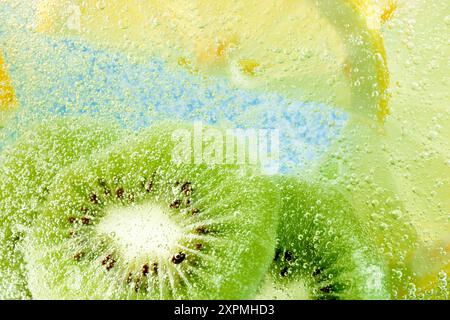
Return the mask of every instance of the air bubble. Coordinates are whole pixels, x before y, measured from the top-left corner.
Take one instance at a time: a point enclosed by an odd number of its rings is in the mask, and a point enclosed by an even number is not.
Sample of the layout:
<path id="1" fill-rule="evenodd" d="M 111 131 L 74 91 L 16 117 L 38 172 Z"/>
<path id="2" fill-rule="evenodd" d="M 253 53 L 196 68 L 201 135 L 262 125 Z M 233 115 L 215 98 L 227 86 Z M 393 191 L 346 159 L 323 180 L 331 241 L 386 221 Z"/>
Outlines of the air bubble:
<path id="1" fill-rule="evenodd" d="M 104 10 L 106 7 L 106 0 L 101 0 L 97 2 L 96 7 L 99 10 Z"/>

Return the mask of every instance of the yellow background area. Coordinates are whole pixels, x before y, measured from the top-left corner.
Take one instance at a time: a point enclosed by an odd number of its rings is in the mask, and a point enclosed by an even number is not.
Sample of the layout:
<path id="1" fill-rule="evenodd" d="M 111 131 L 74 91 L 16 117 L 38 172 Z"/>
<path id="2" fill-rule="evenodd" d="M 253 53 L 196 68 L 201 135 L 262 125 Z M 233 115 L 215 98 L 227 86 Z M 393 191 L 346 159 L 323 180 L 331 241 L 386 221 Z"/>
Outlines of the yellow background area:
<path id="1" fill-rule="evenodd" d="M 3 112 L 9 110 L 14 105 L 15 99 L 14 91 L 12 86 L 11 81 L 6 71 L 6 70 L 3 58 L 0 55 L 0 112 Z"/>

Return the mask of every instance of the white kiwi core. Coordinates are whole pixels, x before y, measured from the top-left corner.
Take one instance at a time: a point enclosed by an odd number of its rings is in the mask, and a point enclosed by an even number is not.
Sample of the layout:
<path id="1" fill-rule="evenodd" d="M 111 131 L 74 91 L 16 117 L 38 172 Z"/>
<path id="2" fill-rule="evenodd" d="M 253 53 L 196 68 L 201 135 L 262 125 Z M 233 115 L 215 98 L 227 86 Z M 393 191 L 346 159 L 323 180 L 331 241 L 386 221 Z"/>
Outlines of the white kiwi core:
<path id="1" fill-rule="evenodd" d="M 152 203 L 119 208 L 121 207 L 111 209 L 97 226 L 97 232 L 111 236 L 114 240 L 115 244 L 120 248 L 125 258 L 130 260 L 146 256 L 165 258 L 169 257 L 174 254 L 174 249 L 183 235 L 182 228 L 175 223 L 169 216 L 166 210 L 161 206 Z"/>

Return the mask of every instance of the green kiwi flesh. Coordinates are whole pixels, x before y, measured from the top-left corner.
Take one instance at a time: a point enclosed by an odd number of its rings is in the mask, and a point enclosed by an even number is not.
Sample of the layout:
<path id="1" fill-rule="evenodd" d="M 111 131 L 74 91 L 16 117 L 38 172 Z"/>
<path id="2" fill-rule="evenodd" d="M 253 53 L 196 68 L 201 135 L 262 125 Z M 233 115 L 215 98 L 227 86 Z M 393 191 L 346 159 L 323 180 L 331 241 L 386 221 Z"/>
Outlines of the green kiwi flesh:
<path id="1" fill-rule="evenodd" d="M 41 299 L 240 299 L 252 297 L 270 265 L 274 253 L 279 199 L 271 182 L 258 176 L 254 169 L 239 165 L 221 165 L 178 163 L 171 162 L 171 153 L 175 147 L 172 134 L 175 129 L 183 128 L 182 124 L 163 123 L 118 143 L 108 150 L 101 152 L 90 160 L 76 163 L 55 178 L 48 199 L 26 241 L 26 257 L 30 287 L 34 297 Z M 190 126 L 184 126 L 188 136 L 191 132 Z"/>
<path id="2" fill-rule="evenodd" d="M 315 183 L 302 183 L 299 178 L 289 177 L 277 178 L 277 187 L 282 191 L 282 201 L 278 237 L 278 243 L 273 263 L 268 276 L 257 298 L 264 299 L 318 299 L 322 300 L 337 299 L 390 299 L 385 263 L 371 244 L 371 238 L 356 217 L 350 206 L 339 193 L 329 186 L 323 187 Z"/>
<path id="3" fill-rule="evenodd" d="M 0 269 L 0 299 L 31 299 L 24 273 L 23 257 L 20 251 L 22 238 L 32 224 L 37 207 L 45 200 L 50 182 L 57 172 L 70 163 L 77 160 L 81 157 L 106 146 L 120 137 L 120 130 L 114 126 L 106 125 L 85 117 L 76 117 L 78 118 L 49 119 L 32 127 L 13 144 L 8 146 L 2 153 L 0 157 Z"/>

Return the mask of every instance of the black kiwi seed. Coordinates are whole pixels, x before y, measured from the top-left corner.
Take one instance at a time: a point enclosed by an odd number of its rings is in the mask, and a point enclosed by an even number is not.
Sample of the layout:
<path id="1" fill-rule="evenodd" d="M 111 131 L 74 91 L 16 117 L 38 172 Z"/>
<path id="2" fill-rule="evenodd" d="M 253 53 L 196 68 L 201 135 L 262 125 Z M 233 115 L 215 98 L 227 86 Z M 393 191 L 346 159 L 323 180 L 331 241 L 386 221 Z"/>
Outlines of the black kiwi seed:
<path id="1" fill-rule="evenodd" d="M 286 277 L 288 275 L 288 271 L 289 271 L 287 267 L 285 267 L 281 270 L 280 274 L 282 277 Z"/>
<path id="2" fill-rule="evenodd" d="M 181 187 L 181 191 L 187 196 L 189 196 L 191 194 L 192 190 L 192 186 L 190 182 L 185 182 Z"/>
<path id="3" fill-rule="evenodd" d="M 177 199 L 173 201 L 169 206 L 169 207 L 173 209 L 177 209 L 179 208 L 181 204 L 181 200 Z"/>
<path id="4" fill-rule="evenodd" d="M 319 276 L 322 272 L 323 271 L 319 268 L 316 268 L 313 273 L 312 275 L 315 277 Z"/>
<path id="5" fill-rule="evenodd" d="M 102 261 L 102 265 L 105 266 L 105 267 L 107 271 L 111 270 L 114 266 L 116 261 L 113 259 L 111 255 L 109 255 Z"/>
<path id="6" fill-rule="evenodd" d="M 76 222 L 76 218 L 72 216 L 71 215 L 68 219 L 68 222 L 72 224 L 74 224 Z"/>
<path id="7" fill-rule="evenodd" d="M 89 196 L 89 198 L 90 202 L 94 204 L 98 204 L 99 202 L 98 197 L 95 193 L 91 193 Z"/>
<path id="8" fill-rule="evenodd" d="M 292 253 L 290 251 L 286 251 L 284 255 L 284 257 L 285 261 L 290 262 L 292 259 Z"/>
<path id="9" fill-rule="evenodd" d="M 158 263 L 153 263 L 152 268 L 152 270 L 155 275 L 158 274 Z"/>
<path id="10" fill-rule="evenodd" d="M 195 230 L 196 233 L 201 234 L 205 234 L 209 233 L 209 231 L 206 227 L 202 226 L 198 227 Z"/>
<path id="11" fill-rule="evenodd" d="M 326 293 L 328 294 L 332 292 L 332 288 L 329 284 L 328 286 L 323 287 L 319 289 L 322 293 Z"/>
<path id="12" fill-rule="evenodd" d="M 151 181 L 146 182 L 144 185 L 145 190 L 149 193 L 153 190 L 153 181 L 149 180 Z"/>
<path id="13" fill-rule="evenodd" d="M 197 215 L 200 211 L 198 208 L 194 208 L 191 210 L 191 214 L 193 215 Z"/>
<path id="14" fill-rule="evenodd" d="M 186 254 L 182 252 L 180 252 L 178 253 L 172 257 L 172 263 L 176 264 L 180 264 L 181 263 L 185 260 L 186 256 Z"/>
<path id="15" fill-rule="evenodd" d="M 195 248 L 196 250 L 200 250 L 203 249 L 203 244 L 201 243 L 197 243 L 196 245 L 195 243 Z"/>
<path id="16" fill-rule="evenodd" d="M 143 276 L 147 276 L 149 272 L 149 266 L 148 264 L 144 264 L 142 268 L 142 272 Z"/>
<path id="17" fill-rule="evenodd" d="M 133 278 L 133 274 L 130 272 L 127 277 L 126 282 L 126 283 L 130 284 L 132 282 Z"/>
<path id="18" fill-rule="evenodd" d="M 83 225 L 89 225 L 91 221 L 92 220 L 88 217 L 83 217 L 82 216 L 81 221 Z"/>
<path id="19" fill-rule="evenodd" d="M 21 232 L 16 232 L 18 233 L 14 233 L 13 237 L 12 235 L 12 240 L 13 242 L 17 242 L 23 238 L 24 236 L 25 235 Z"/>
<path id="20" fill-rule="evenodd" d="M 80 252 L 76 254 L 73 256 L 73 258 L 75 261 L 79 261 L 84 255 L 84 253 L 82 252 Z"/>
<path id="21" fill-rule="evenodd" d="M 123 199 L 124 193 L 124 189 L 123 187 L 119 187 L 116 191 L 116 197 L 119 199 Z"/>

